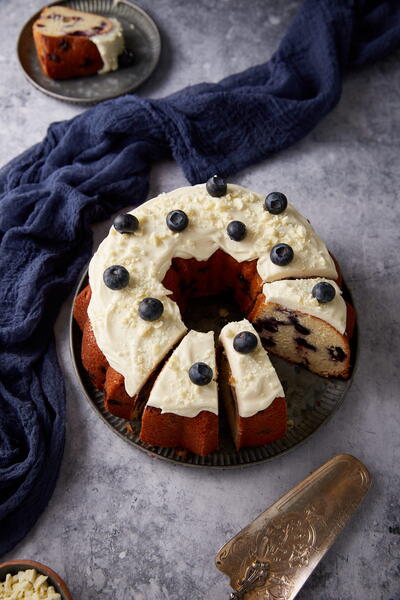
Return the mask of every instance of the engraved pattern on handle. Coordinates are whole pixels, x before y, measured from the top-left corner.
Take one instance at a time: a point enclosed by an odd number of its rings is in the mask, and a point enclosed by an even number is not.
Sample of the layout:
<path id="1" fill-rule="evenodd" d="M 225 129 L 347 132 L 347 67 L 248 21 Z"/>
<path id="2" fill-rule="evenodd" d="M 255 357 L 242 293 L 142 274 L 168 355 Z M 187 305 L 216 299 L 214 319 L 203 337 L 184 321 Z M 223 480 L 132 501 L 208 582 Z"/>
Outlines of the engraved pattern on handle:
<path id="1" fill-rule="evenodd" d="M 256 560 L 250 565 L 246 571 L 244 579 L 242 580 L 238 589 L 230 594 L 230 600 L 244 600 L 244 595 L 248 592 L 264 585 L 269 573 L 269 564 Z"/>

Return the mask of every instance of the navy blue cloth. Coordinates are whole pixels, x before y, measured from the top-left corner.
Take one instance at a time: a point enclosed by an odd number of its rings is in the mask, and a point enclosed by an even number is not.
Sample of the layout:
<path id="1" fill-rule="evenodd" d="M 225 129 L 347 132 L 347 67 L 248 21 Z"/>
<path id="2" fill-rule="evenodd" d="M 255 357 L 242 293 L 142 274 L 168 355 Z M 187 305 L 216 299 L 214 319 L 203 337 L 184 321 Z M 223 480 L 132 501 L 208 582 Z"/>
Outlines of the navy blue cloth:
<path id="1" fill-rule="evenodd" d="M 123 206 L 139 204 L 145 200 L 149 184 L 149 172 L 153 162 L 173 156 L 192 184 L 202 182 L 215 173 L 227 176 L 299 140 L 339 101 L 344 70 L 382 57 L 400 45 L 400 2 L 396 1 L 358 0 L 306 0 L 277 51 L 269 61 L 227 78 L 217 84 L 203 84 L 188 88 L 162 100 L 145 100 L 129 95 L 100 104 L 73 119 L 51 125 L 45 139 L 0 170 L 0 553 L 5 553 L 25 536 L 47 504 L 55 485 L 63 453 L 65 421 L 65 391 L 54 342 L 53 325 L 61 305 L 76 283 L 78 276 L 90 257 L 92 241 L 90 225 L 106 218 Z"/>

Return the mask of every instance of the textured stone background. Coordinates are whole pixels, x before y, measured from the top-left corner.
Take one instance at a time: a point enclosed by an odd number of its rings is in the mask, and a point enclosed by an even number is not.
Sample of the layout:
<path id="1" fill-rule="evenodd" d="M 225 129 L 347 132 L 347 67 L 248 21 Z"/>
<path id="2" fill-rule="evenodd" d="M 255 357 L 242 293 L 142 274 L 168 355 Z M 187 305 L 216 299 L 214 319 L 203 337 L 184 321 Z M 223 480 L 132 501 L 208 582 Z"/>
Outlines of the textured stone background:
<path id="1" fill-rule="evenodd" d="M 400 600 L 399 354 L 399 208 L 400 54 L 347 76 L 340 104 L 303 142 L 240 174 L 234 180 L 262 192 L 279 188 L 308 217 L 339 259 L 358 308 L 361 342 L 359 367 L 345 403 L 333 419 L 302 447 L 272 463 L 244 470 L 213 472 L 175 467 L 137 452 L 107 429 L 85 401 L 72 370 L 67 339 L 70 302 L 66 302 L 57 324 L 58 347 L 66 378 L 68 397 L 68 438 L 58 487 L 46 511 L 28 537 L 6 558 L 33 558 L 48 564 L 66 578 L 76 600 L 112 599 L 125 600 L 222 600 L 228 597 L 227 579 L 213 567 L 213 555 L 225 541 L 312 470 L 337 453 L 349 451 L 367 463 L 375 479 L 373 489 L 353 521 L 316 570 L 298 597 L 303 600 Z M 196 0 L 140 0 L 140 5 L 154 16 L 163 34 L 163 58 L 154 76 L 140 91 L 141 95 L 160 96 L 201 80 L 216 81 L 226 75 L 265 60 L 272 54 L 300 3 L 275 0 Z M 71 117 L 82 109 L 45 97 L 26 82 L 17 64 L 15 45 L 21 25 L 40 7 L 42 0 L 0 0 L 0 165 L 43 137 L 50 122 Z M 152 195 L 186 183 L 182 174 L 173 163 L 157 166 L 152 175 Z M 96 228 L 96 239 L 102 239 L 107 226 Z"/>

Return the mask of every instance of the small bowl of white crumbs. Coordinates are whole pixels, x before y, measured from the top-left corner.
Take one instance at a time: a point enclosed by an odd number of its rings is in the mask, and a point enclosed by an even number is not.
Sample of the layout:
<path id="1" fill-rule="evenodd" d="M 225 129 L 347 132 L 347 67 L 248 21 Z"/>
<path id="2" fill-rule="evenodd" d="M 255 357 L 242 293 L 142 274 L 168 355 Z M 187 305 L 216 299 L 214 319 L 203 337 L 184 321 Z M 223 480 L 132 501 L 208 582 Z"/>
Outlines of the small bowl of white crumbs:
<path id="1" fill-rule="evenodd" d="M 72 600 L 72 597 L 64 581 L 53 571 L 48 567 L 38 562 L 26 560 L 19 561 L 11 561 L 0 564 L 0 600 Z"/>

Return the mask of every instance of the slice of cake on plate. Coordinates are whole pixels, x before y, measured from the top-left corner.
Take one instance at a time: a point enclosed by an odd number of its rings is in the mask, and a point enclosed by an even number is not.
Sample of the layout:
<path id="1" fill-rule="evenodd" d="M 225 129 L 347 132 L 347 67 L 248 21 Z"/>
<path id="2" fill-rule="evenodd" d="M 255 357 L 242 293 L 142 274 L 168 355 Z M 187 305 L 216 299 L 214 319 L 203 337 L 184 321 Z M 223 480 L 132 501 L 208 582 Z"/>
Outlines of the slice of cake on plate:
<path id="1" fill-rule="evenodd" d="M 213 332 L 203 333 L 191 330 L 182 340 L 162 369 L 155 382 L 143 413 L 140 440 L 150 445 L 165 447 L 179 447 L 204 456 L 218 448 L 218 400 L 217 373 Z"/>
<path id="2" fill-rule="evenodd" d="M 355 321 L 354 309 L 344 301 L 341 290 L 334 281 L 321 278 L 282 280 L 264 284 L 263 290 L 249 316 L 260 334 L 264 345 L 270 351 L 294 363 L 302 364 L 312 371 L 325 377 L 334 376 L 348 378 L 350 373 L 350 348 L 349 344 Z"/>
<path id="3" fill-rule="evenodd" d="M 221 359 L 221 390 L 232 435 L 237 449 L 247 446 L 255 446 L 270 443 L 279 439 L 285 435 L 287 418 L 286 403 L 282 386 L 266 351 L 263 347 L 258 334 L 252 325 L 245 319 L 241 321 L 228 323 L 221 331 L 219 339 L 223 349 Z"/>
<path id="4" fill-rule="evenodd" d="M 124 51 L 124 41 L 122 27 L 118 20 L 70 8 L 66 6 L 51 6 L 43 9 L 39 18 L 33 23 L 33 36 L 39 63 L 44 74 L 53 79 L 64 79 L 112 71 L 118 69 L 118 56 Z"/>

